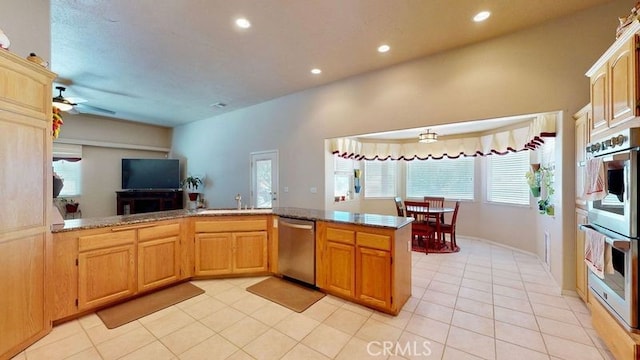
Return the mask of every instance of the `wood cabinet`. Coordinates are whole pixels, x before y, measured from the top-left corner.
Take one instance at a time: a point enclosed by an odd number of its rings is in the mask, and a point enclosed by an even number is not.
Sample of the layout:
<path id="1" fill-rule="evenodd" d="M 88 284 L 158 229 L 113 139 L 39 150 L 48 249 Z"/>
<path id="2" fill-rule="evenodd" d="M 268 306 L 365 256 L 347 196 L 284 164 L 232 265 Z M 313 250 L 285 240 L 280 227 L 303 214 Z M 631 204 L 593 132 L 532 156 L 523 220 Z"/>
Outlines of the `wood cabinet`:
<path id="1" fill-rule="evenodd" d="M 55 290 L 53 300 L 53 320 L 62 319 L 86 310 L 94 309 L 135 295 L 177 282 L 184 278 L 181 265 L 182 253 L 182 243 L 185 236 L 184 220 L 177 219 L 149 223 L 65 232 L 54 234 L 53 257 L 53 282 Z"/>
<path id="2" fill-rule="evenodd" d="M 346 224 L 329 223 L 318 221 L 316 225 L 316 285 L 330 293 L 393 314 L 397 314 L 411 294 L 411 259 L 410 240 L 411 226 L 398 229 L 375 228 Z"/>
<path id="3" fill-rule="evenodd" d="M 581 230 L 576 226 L 576 246 L 575 250 L 576 264 L 576 291 L 585 303 L 589 303 L 588 270 L 584 260 L 585 232 Z M 576 225 L 586 224 L 588 222 L 587 217 L 587 211 L 583 209 L 576 209 Z"/>
<path id="4" fill-rule="evenodd" d="M 117 191 L 116 206 L 117 204 L 117 215 L 125 215 L 150 212 L 183 209 L 183 190 L 127 190 L 125 191 Z"/>
<path id="5" fill-rule="evenodd" d="M 575 192 L 575 202 L 577 207 L 586 208 L 587 203 L 583 196 L 585 177 L 586 147 L 589 142 L 590 134 L 590 125 L 592 121 L 591 110 L 591 104 L 590 103 L 574 115 L 575 123 L 575 163 L 576 167 Z"/>
<path id="6" fill-rule="evenodd" d="M 593 326 L 600 338 L 606 345 L 609 351 L 614 355 L 615 359 L 640 359 L 640 335 L 628 332 L 620 325 L 594 296 L 594 300 L 589 305 L 591 312 Z"/>
<path id="7" fill-rule="evenodd" d="M 50 272 L 51 242 L 52 174 L 51 165 L 52 130 L 51 85 L 55 74 L 8 51 L 0 50 L 0 166 L 3 170 L 0 181 L 4 202 L 4 210 L 0 212 L 0 263 L 2 267 L 0 274 L 0 310 L 0 358 L 8 358 L 18 353 L 51 330 L 51 323 L 48 305 L 52 290 L 49 276 Z"/>
<path id="8" fill-rule="evenodd" d="M 194 219 L 194 276 L 203 276 L 254 273 L 265 273 L 269 270 L 268 241 L 268 218 L 264 216 L 239 217 L 229 216 Z"/>
<path id="9" fill-rule="evenodd" d="M 180 246 L 181 222 L 175 222 L 138 229 L 138 251 L 137 260 L 138 268 L 138 291 L 146 291 L 176 282 L 180 279 Z"/>
<path id="10" fill-rule="evenodd" d="M 78 310 L 82 311 L 100 306 L 132 295 L 136 293 L 136 263 L 135 259 L 136 243 L 136 230 L 117 231 L 120 229 L 114 228 L 109 232 L 93 235 L 79 236 L 78 241 L 79 246 L 78 265 Z"/>
<path id="11" fill-rule="evenodd" d="M 590 134 L 595 135 L 633 119 L 638 115 L 638 106 L 636 97 L 638 84 L 638 60 L 637 51 L 638 38 L 636 34 L 640 29 L 640 23 L 634 22 L 624 33 L 591 68 L 587 73 L 590 78 L 591 108 L 592 116 Z"/>

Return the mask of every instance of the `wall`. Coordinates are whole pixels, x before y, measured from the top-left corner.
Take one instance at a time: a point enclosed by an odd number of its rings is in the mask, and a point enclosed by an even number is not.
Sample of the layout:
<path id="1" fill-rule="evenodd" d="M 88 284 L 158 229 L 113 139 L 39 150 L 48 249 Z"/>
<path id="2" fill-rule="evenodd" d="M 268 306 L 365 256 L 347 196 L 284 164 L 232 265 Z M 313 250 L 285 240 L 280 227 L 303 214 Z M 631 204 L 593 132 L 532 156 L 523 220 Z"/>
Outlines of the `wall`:
<path id="1" fill-rule="evenodd" d="M 172 130 L 170 128 L 110 119 L 98 116 L 82 114 L 75 115 L 63 114 L 64 122 L 58 141 L 73 143 L 83 144 L 82 174 L 82 196 L 74 199 L 80 203 L 80 209 L 84 218 L 116 215 L 116 191 L 121 189 L 121 158 L 167 158 L 171 144 L 171 136 Z"/>
<path id="2" fill-rule="evenodd" d="M 32 51 L 47 61 L 51 60 L 51 41 L 50 18 L 50 1 L 46 0 L 22 0 L 20 1 L 3 1 L 1 6 L 0 17 L 0 28 L 9 38 L 11 42 L 9 50 L 21 57 L 26 58 Z"/>
<path id="3" fill-rule="evenodd" d="M 249 190 L 249 152 L 278 148 L 280 155 L 280 205 L 324 208 L 334 194 L 326 192 L 325 156 L 324 139 L 337 137 L 456 122 L 552 111 L 563 111 L 563 118 L 559 120 L 557 168 L 567 167 L 566 173 L 558 170 L 557 177 L 559 203 L 555 219 L 537 216 L 535 225 L 525 230 L 534 235 L 536 253 L 542 257 L 542 240 L 540 235 L 549 230 L 553 241 L 551 273 L 562 287 L 571 288 L 574 275 L 569 264 L 563 264 L 563 256 L 569 256 L 574 240 L 568 229 L 573 229 L 573 177 L 573 155 L 562 147 L 573 149 L 573 120 L 570 116 L 589 102 L 589 85 L 584 73 L 614 40 L 618 15 L 627 13 L 635 1 L 618 1 L 526 30 L 478 44 L 428 57 L 279 98 L 254 106 L 175 128 L 172 150 L 176 156 L 189 158 L 189 170 L 207 174 L 213 185 L 205 188 L 205 195 L 211 206 L 233 206 L 233 195 L 239 192 L 245 196 Z M 495 218 L 478 225 L 484 229 L 498 229 L 504 227 L 504 218 Z M 309 191 L 310 186 L 325 190 L 314 194 Z M 481 213 L 469 214 L 473 218 L 483 217 Z M 288 194 L 281 191 L 284 186 L 289 188 Z"/>

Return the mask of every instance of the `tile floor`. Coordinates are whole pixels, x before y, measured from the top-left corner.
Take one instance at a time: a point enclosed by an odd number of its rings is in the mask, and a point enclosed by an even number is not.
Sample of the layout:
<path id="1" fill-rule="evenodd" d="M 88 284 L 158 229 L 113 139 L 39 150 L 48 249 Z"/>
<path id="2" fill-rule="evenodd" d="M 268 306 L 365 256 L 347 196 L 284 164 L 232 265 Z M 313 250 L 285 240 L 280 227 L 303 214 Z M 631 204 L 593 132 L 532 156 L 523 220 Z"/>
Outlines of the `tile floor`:
<path id="1" fill-rule="evenodd" d="M 247 292 L 244 288 L 264 278 L 247 278 L 193 281 L 207 293 L 113 330 L 106 329 L 99 318 L 94 314 L 56 326 L 51 333 L 19 355 L 14 359 L 154 359 L 449 359 L 549 359 L 613 359 L 592 329 L 589 311 L 578 297 L 561 296 L 556 284 L 536 257 L 480 241 L 461 238 L 459 242 L 462 250 L 456 254 L 413 254 L 413 296 L 396 318 L 342 300 L 328 295 L 301 314 L 296 313 Z"/>

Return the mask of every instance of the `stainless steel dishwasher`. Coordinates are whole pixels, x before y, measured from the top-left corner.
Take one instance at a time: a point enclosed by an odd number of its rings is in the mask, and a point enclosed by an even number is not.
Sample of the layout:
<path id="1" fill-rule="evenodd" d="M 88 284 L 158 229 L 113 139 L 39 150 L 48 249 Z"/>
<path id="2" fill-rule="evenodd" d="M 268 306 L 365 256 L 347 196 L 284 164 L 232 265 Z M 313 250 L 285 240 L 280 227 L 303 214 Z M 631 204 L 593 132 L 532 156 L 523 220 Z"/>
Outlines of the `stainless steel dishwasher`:
<path id="1" fill-rule="evenodd" d="M 279 217 L 278 246 L 278 264 L 279 272 L 284 276 L 308 284 L 315 286 L 315 221 L 310 221 L 283 217 Z"/>

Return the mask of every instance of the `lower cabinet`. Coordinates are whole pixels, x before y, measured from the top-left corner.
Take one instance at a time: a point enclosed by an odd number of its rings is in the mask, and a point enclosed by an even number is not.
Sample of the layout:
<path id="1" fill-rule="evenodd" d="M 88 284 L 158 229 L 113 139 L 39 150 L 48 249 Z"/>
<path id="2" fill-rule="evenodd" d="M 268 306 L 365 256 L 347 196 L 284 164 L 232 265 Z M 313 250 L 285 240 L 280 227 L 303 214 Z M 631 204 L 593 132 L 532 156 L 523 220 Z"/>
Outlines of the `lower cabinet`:
<path id="1" fill-rule="evenodd" d="M 79 237 L 78 274 L 78 310 L 84 310 L 97 307 L 132 295 L 136 293 L 135 243 L 136 239 L 135 231 L 126 231 L 122 232 Z"/>
<path id="2" fill-rule="evenodd" d="M 147 224 L 75 231 L 54 234 L 53 257 L 54 300 L 53 309 L 53 319 L 58 320 L 86 310 L 94 309 L 153 289 L 171 284 L 180 280 L 180 253 L 182 233 L 182 220 L 171 220 Z"/>
<path id="3" fill-rule="evenodd" d="M 404 229 L 376 229 L 354 225 L 316 222 L 317 269 L 317 286 L 335 295 L 394 314 L 398 313 L 411 294 L 411 255 L 408 243 L 410 239 L 410 225 Z"/>
<path id="4" fill-rule="evenodd" d="M 585 236 L 585 232 L 576 227 L 576 246 L 575 250 L 576 262 L 576 291 L 585 303 L 589 303 L 588 276 L 588 270 L 584 260 Z M 587 224 L 588 221 L 587 216 L 588 216 L 587 211 L 580 209 L 576 209 L 576 225 Z"/>
<path id="5" fill-rule="evenodd" d="M 222 217 L 195 219 L 194 230 L 194 240 L 195 244 L 194 255 L 194 276 L 206 276 L 249 273 L 262 273 L 268 271 L 268 240 L 267 217 L 246 218 Z"/>

